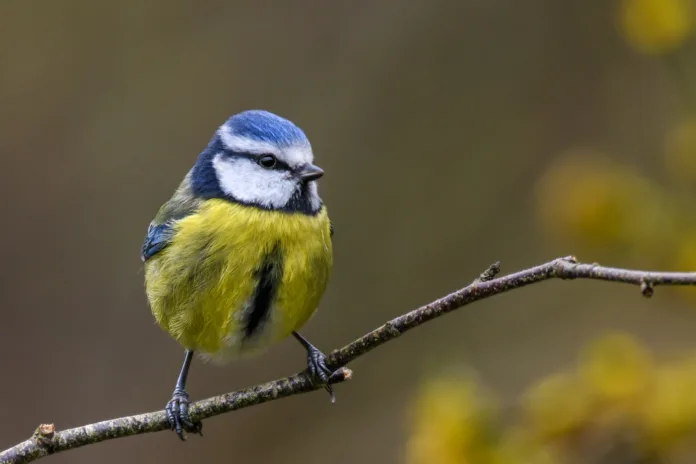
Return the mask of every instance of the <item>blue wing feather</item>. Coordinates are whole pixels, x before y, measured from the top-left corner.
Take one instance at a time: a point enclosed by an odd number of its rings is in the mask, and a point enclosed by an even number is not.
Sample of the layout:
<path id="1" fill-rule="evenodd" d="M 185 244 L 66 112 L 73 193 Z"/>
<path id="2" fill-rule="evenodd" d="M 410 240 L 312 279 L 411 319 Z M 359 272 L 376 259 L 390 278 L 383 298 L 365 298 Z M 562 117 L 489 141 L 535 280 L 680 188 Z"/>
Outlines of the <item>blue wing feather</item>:
<path id="1" fill-rule="evenodd" d="M 189 172 L 177 189 L 171 199 L 162 205 L 154 219 L 150 224 L 148 228 L 147 235 L 142 245 L 141 252 L 141 259 L 144 262 L 163 250 L 170 244 L 174 233 L 174 224 L 179 220 L 195 212 L 200 205 L 201 199 L 196 197 L 191 190 L 191 172 Z"/>
<path id="2" fill-rule="evenodd" d="M 168 246 L 171 240 L 172 232 L 172 227 L 170 222 L 166 222 L 158 225 L 151 223 L 148 229 L 147 235 L 141 249 L 141 259 L 144 262 Z"/>

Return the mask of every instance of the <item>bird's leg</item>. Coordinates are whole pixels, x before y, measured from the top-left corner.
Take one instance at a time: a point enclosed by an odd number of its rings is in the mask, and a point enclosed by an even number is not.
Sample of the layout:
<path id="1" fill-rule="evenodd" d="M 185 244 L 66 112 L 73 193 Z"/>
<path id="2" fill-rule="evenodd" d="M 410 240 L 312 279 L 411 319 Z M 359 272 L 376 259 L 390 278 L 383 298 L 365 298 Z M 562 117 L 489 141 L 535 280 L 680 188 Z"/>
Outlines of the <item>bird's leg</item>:
<path id="1" fill-rule="evenodd" d="M 189 396 L 185 389 L 189 369 L 194 353 L 192 350 L 186 350 L 185 357 L 171 400 L 167 404 L 165 408 L 170 428 L 175 431 L 181 440 L 186 440 L 185 432 L 196 433 L 202 435 L 202 425 L 201 421 L 194 423 L 190 420 L 189 413 Z"/>
<path id="2" fill-rule="evenodd" d="M 308 370 L 312 381 L 324 385 L 324 387 L 331 396 L 331 403 L 335 402 L 335 395 L 332 387 L 328 380 L 332 373 L 332 372 L 326 365 L 326 356 L 317 348 L 313 345 L 305 338 L 297 332 L 293 331 L 293 335 L 307 351 L 307 356 Z"/>

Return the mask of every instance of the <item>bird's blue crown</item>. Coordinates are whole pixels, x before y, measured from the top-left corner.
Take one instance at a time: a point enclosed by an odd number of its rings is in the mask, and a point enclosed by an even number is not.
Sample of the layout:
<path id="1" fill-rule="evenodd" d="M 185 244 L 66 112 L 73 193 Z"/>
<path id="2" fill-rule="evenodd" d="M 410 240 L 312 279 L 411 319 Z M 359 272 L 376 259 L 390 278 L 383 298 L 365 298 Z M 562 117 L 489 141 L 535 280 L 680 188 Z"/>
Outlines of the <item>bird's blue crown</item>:
<path id="1" fill-rule="evenodd" d="M 244 137 L 257 141 L 271 143 L 280 147 L 295 145 L 301 145 L 310 144 L 304 132 L 292 122 L 286 119 L 264 110 L 248 110 L 235 115 L 229 118 L 225 124 L 231 133 L 237 136 Z"/>

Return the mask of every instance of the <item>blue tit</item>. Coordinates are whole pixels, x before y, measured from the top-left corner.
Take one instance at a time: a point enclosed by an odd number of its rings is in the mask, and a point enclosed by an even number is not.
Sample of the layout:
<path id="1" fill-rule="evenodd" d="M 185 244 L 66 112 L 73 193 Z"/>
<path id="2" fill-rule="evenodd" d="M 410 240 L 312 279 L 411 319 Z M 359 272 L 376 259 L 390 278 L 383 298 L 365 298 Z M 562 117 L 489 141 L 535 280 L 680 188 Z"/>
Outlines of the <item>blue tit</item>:
<path id="1" fill-rule="evenodd" d="M 331 373 L 326 366 L 324 355 L 296 331 L 313 316 L 327 285 L 333 264 L 332 251 L 333 228 L 317 189 L 317 181 L 325 172 L 314 164 L 312 148 L 304 132 L 290 121 L 266 111 L 252 110 L 234 115 L 220 126 L 170 199 L 162 205 L 149 227 L 141 252 L 144 263 L 146 293 L 156 322 L 185 348 L 185 358 L 171 399 L 166 406 L 168 421 L 180 438 L 185 439 L 185 432 L 200 432 L 202 425 L 191 421 L 188 412 L 190 402 L 185 383 L 194 353 L 221 361 L 258 352 L 292 334 L 306 349 L 309 374 L 333 395 L 328 379 Z"/>

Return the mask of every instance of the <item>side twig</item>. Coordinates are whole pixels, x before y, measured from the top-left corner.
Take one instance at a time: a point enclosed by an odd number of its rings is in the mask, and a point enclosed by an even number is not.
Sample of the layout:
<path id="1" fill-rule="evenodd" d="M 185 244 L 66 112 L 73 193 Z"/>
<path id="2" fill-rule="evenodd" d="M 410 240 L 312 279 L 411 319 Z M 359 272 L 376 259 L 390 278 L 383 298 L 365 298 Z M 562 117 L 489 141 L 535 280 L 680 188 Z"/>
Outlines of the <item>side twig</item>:
<path id="1" fill-rule="evenodd" d="M 474 302 L 512 290 L 551 279 L 589 279 L 632 284 L 638 286 L 644 296 L 651 297 L 655 287 L 661 285 L 696 285 L 696 273 L 651 272 L 604 267 L 597 264 L 585 264 L 577 262 L 574 257 L 565 257 L 509 275 L 496 277 L 500 270 L 498 262 L 492 265 L 468 286 L 430 303 L 391 320 L 381 326 L 343 347 L 329 354 L 326 366 L 336 371 L 331 378 L 331 383 L 339 383 L 351 378 L 352 372 L 344 366 L 355 359 L 424 323 Z M 118 418 L 56 432 L 52 424 L 43 424 L 37 429 L 32 437 L 0 453 L 0 464 L 26 463 L 51 454 L 111 439 L 159 431 L 169 429 L 164 410 L 137 415 Z M 248 388 L 199 401 L 191 405 L 191 418 L 195 421 L 289 396 L 316 390 L 322 386 L 312 384 L 304 371 L 294 375 Z"/>

